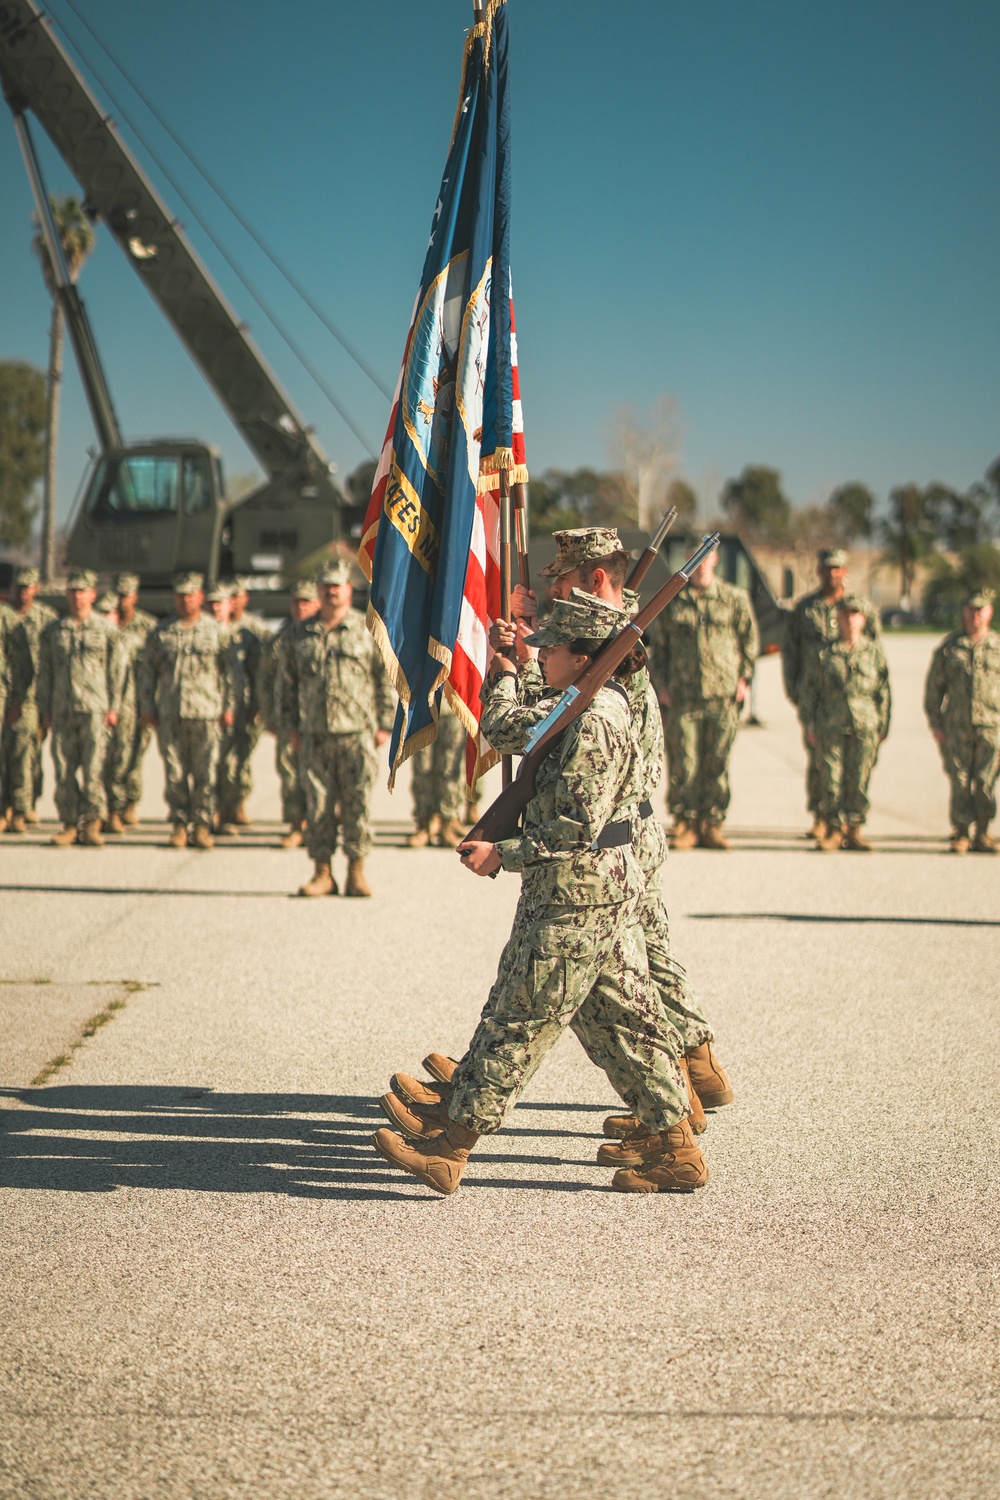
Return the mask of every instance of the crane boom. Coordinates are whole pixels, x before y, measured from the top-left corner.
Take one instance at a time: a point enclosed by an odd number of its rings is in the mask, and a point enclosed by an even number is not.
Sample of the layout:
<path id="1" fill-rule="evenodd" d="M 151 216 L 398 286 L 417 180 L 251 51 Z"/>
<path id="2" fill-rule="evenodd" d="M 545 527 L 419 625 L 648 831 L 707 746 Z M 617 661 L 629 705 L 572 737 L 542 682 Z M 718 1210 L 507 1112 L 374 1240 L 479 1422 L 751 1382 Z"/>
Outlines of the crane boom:
<path id="1" fill-rule="evenodd" d="M 271 480 L 311 490 L 335 506 L 342 501 L 332 481 L 330 462 L 283 390 L 183 232 L 55 36 L 49 22 L 32 0 L 0 0 L 0 83 L 16 118 L 27 108 L 35 115 L 86 194 L 88 211 L 103 220 L 222 403 Z"/>

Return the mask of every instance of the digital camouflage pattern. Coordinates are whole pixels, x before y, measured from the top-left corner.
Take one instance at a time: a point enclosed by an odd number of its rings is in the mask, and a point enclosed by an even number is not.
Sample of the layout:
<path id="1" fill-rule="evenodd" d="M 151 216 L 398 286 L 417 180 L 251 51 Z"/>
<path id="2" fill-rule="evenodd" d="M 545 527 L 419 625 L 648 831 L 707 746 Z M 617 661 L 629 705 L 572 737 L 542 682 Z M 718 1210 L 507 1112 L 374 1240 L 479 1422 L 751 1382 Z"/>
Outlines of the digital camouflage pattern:
<path id="1" fill-rule="evenodd" d="M 996 814 L 996 785 L 1000 772 L 1000 637 L 991 629 L 977 645 L 960 629 L 947 636 L 934 652 L 925 685 L 924 707 L 931 729 L 944 734 L 941 753 L 950 788 L 950 814 L 953 828 L 964 831 L 973 823 L 984 833 Z"/>
<path id="2" fill-rule="evenodd" d="M 252 617 L 245 615 L 240 622 L 230 622 L 228 626 L 236 678 L 240 688 L 233 726 L 223 731 L 218 774 L 218 804 L 220 816 L 225 823 L 231 821 L 238 806 L 252 792 L 252 776 L 249 761 L 260 736 L 259 709 L 259 680 L 265 645 L 264 637 L 251 621 Z M 258 622 L 262 630 L 267 630 L 262 621 Z"/>
<path id="3" fill-rule="evenodd" d="M 802 712 L 800 697 L 807 669 L 823 647 L 839 639 L 837 600 L 827 600 L 818 588 L 801 598 L 785 616 L 781 655 L 785 694 L 798 710 L 807 762 L 806 793 L 808 811 L 816 815 L 820 813 L 820 773 L 817 752 L 808 739 L 810 727 Z M 878 611 L 870 601 L 864 600 L 865 636 L 875 641 L 881 637 Z M 846 566 L 846 555 L 838 549 L 829 549 L 820 555 L 821 566 Z M 823 561 L 832 555 L 844 560 L 836 563 Z"/>
<path id="4" fill-rule="evenodd" d="M 379 653 L 360 612 L 350 609 L 342 621 L 327 630 L 319 614 L 283 630 L 276 654 L 275 699 L 279 732 L 301 735 L 301 771 L 307 810 L 306 845 L 315 863 L 328 863 L 341 839 L 348 859 L 364 858 L 371 846 L 369 802 L 376 766 L 376 730 L 390 730 L 395 712 L 392 690 Z"/>
<path id="5" fill-rule="evenodd" d="M 55 773 L 54 797 L 60 818 L 66 826 L 106 818 L 107 806 L 103 775 L 107 744 L 106 715 L 120 712 L 125 673 L 125 661 L 114 629 L 92 611 L 84 621 L 75 621 L 69 616 L 49 622 L 40 635 L 37 701 L 40 718 L 52 724 L 51 748 Z"/>
<path id="6" fill-rule="evenodd" d="M 892 707 L 887 665 L 880 642 L 863 636 L 855 647 L 840 639 L 822 648 L 809 664 L 799 697 L 803 720 L 816 736 L 815 755 L 818 778 L 818 813 L 831 828 L 846 824 L 860 827 L 866 821 L 869 808 L 868 787 L 880 744 L 888 732 Z"/>
<path id="7" fill-rule="evenodd" d="M 109 808 L 120 814 L 128 804 L 138 804 L 142 794 L 142 764 L 151 736 L 151 729 L 140 723 L 137 678 L 138 660 L 150 633 L 156 626 L 156 618 L 138 608 L 128 623 L 119 622 L 117 629 L 118 642 L 125 664 L 125 674 L 118 723 L 108 731 L 108 747 L 104 775 Z"/>
<path id="8" fill-rule="evenodd" d="M 745 591 L 715 577 L 705 589 L 684 589 L 657 619 L 650 634 L 650 657 L 653 680 L 669 694 L 670 704 L 664 713 L 668 770 L 668 806 L 674 818 L 698 825 L 723 823 L 730 800 L 728 764 L 739 721 L 736 693 L 740 680 L 751 682 L 759 643 L 751 602 Z"/>
<path id="9" fill-rule="evenodd" d="M 31 668 L 31 679 L 27 690 L 21 697 L 21 713 L 14 723 L 8 724 L 0 713 L 3 729 L 0 735 L 0 785 L 3 789 L 3 802 L 17 814 L 29 814 L 42 793 L 42 764 L 40 729 L 37 705 L 37 677 L 40 653 L 40 639 L 43 629 L 57 617 L 55 611 L 35 600 L 24 613 L 9 610 L 19 624 L 27 644 Z M 27 581 L 21 574 L 28 574 L 33 570 L 21 570 L 17 582 Z M 23 673 L 23 657 L 19 673 Z"/>
<path id="10" fill-rule="evenodd" d="M 292 743 L 290 731 L 279 726 L 275 696 L 277 657 L 282 643 L 294 627 L 294 622 L 290 619 L 283 622 L 264 644 L 258 677 L 258 708 L 263 722 L 276 733 L 275 764 L 279 778 L 282 818 L 294 828 L 298 828 L 305 820 L 307 815 L 305 790 L 302 778 L 300 753 Z"/>
<path id="11" fill-rule="evenodd" d="M 193 824 L 211 828 L 214 819 L 218 761 L 221 739 L 219 721 L 201 718 L 160 719 L 157 731 L 158 744 L 163 761 L 165 777 L 165 795 L 170 821 L 176 824 Z"/>
<path id="12" fill-rule="evenodd" d="M 293 625 L 287 636 L 283 635 L 276 665 L 276 701 L 280 726 L 310 734 L 358 734 L 374 737 L 376 729 L 391 729 L 394 712 L 393 694 L 380 654 L 360 612 L 350 608 L 342 622 L 327 629 L 319 615 Z"/>
<path id="13" fill-rule="evenodd" d="M 525 808 L 523 837 L 496 845 L 505 867 L 522 872 L 522 891 L 511 934 L 500 960 L 497 977 L 469 1048 L 454 1076 L 450 1118 L 480 1132 L 495 1132 L 550 1046 L 569 1024 L 629 1108 L 653 1130 L 666 1129 L 689 1113 L 684 1079 L 676 1060 L 679 1038 L 665 1038 L 660 998 L 649 980 L 635 900 L 645 884 L 631 847 L 593 851 L 592 842 L 609 821 L 636 814 L 629 708 L 621 694 L 605 686 L 539 767 L 535 795 Z M 513 680 L 501 677 L 496 686 L 501 699 L 496 718 L 502 719 L 504 697 L 512 714 L 518 714 Z"/>
<path id="14" fill-rule="evenodd" d="M 427 828 L 436 814 L 445 825 L 452 820 L 461 821 L 464 810 L 466 778 L 465 771 L 466 731 L 461 722 L 443 700 L 435 740 L 415 753 L 412 758 L 412 792 L 414 819 L 419 828 Z"/>
<path id="15" fill-rule="evenodd" d="M 140 713 L 144 716 L 157 716 L 163 721 L 194 719 L 217 722 L 225 712 L 234 712 L 242 698 L 243 688 L 227 631 L 209 616 L 201 616 L 188 625 L 173 616 L 150 632 L 138 660 L 137 682 Z"/>

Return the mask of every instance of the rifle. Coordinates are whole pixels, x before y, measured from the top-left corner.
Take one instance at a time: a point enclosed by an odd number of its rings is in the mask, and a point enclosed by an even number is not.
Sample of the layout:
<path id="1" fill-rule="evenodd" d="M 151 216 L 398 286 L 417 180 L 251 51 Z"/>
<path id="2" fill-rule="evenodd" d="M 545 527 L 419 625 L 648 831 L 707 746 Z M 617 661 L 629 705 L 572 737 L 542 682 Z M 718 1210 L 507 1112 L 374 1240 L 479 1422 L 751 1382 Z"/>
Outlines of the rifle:
<path id="1" fill-rule="evenodd" d="M 659 526 L 633 567 L 624 586 L 627 590 L 638 592 L 647 572 L 658 554 L 664 538 L 678 516 L 677 506 L 670 505 Z"/>
<path id="2" fill-rule="evenodd" d="M 584 710 L 641 638 L 642 633 L 688 582 L 693 571 L 720 543 L 720 534 L 715 532 L 703 538 L 700 545 L 678 570 L 616 635 L 606 642 L 574 684 L 566 689 L 548 715 L 536 725 L 525 747 L 517 775 L 501 792 L 467 836 L 467 841 L 496 842 L 516 834 L 523 810 L 534 794 L 536 773 L 540 764 L 561 739 L 568 727 Z"/>

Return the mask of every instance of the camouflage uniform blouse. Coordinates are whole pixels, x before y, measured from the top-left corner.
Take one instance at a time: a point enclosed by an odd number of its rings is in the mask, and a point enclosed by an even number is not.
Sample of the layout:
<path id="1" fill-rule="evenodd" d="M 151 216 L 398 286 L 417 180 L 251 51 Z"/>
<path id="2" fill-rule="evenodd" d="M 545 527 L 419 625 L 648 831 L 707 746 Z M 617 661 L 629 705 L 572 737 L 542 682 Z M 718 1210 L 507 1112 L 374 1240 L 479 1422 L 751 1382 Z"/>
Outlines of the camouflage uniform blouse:
<path id="1" fill-rule="evenodd" d="M 828 601 L 818 589 L 802 598 L 786 616 L 781 650 L 783 678 L 786 695 L 794 705 L 798 706 L 807 669 L 824 647 L 839 640 L 837 600 Z M 864 635 L 874 641 L 880 638 L 879 617 L 874 606 L 866 601 Z"/>
<path id="2" fill-rule="evenodd" d="M 654 678 L 669 691 L 673 710 L 680 712 L 700 707 L 707 700 L 717 698 L 734 699 L 739 680 L 751 681 L 758 648 L 758 631 L 747 592 L 717 578 L 704 590 L 684 589 L 658 617 L 650 646 Z"/>
<path id="3" fill-rule="evenodd" d="M 136 673 L 140 713 L 144 716 L 158 715 L 161 720 L 182 719 L 217 720 L 226 712 L 234 712 L 241 697 L 242 689 L 229 635 L 214 619 L 202 615 L 190 626 L 175 617 L 161 624 L 148 635 L 145 647 L 140 654 Z"/>
<path id="4" fill-rule="evenodd" d="M 376 729 L 391 730 L 395 709 L 392 691 L 380 654 L 360 612 L 351 608 L 341 622 L 327 629 L 319 614 L 296 624 L 281 638 L 277 652 L 276 704 L 281 728 L 309 734 L 363 734 L 374 736 Z"/>
<path id="5" fill-rule="evenodd" d="M 560 743 L 541 763 L 536 774 L 535 793 L 524 812 L 521 836 L 496 843 L 504 869 L 522 874 L 524 898 L 534 905 L 606 905 L 631 899 L 642 893 L 646 884 L 631 845 L 595 850 L 591 846 L 608 823 L 637 818 L 636 775 L 630 713 L 623 694 L 606 685 L 564 735 Z M 519 705 L 514 680 L 503 676 L 494 682 L 490 716 L 491 730 L 498 740 L 505 738 L 504 720 L 513 715 L 511 730 L 525 712 L 537 716 L 537 709 Z M 522 716 L 518 732 L 524 735 Z"/>
<path id="6" fill-rule="evenodd" d="M 49 622 L 40 636 L 37 700 L 40 715 L 57 723 L 75 713 L 102 715 L 120 712 L 126 665 L 115 631 L 97 613 L 91 613 L 84 622 L 76 622 L 69 616 Z"/>
<path id="7" fill-rule="evenodd" d="M 824 648 L 808 667 L 799 700 L 803 719 L 820 733 L 849 734 L 871 734 L 884 739 L 889 727 L 891 702 L 887 665 L 881 644 L 864 637 L 853 648 L 841 639 Z"/>
<path id="8" fill-rule="evenodd" d="M 974 646 L 964 631 L 952 632 L 935 650 L 926 682 L 924 706 L 931 728 L 948 732 L 966 731 L 972 727 L 1000 730 L 1000 635 L 989 629 L 984 639 Z"/>

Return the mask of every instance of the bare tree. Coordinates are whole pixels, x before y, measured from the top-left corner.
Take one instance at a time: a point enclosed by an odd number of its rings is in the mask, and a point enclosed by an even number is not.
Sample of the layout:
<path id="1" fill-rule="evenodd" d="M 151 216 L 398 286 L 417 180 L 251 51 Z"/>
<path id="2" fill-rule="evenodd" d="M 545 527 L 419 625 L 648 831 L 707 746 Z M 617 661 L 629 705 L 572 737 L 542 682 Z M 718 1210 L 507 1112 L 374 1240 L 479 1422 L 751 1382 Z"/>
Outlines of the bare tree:
<path id="1" fill-rule="evenodd" d="M 637 526 L 642 531 L 651 531 L 665 506 L 666 494 L 671 477 L 678 466 L 680 454 L 680 419 L 676 399 L 668 394 L 654 401 L 645 416 L 630 404 L 620 406 L 615 410 L 609 447 L 612 461 L 621 472 L 634 506 Z"/>
<path id="2" fill-rule="evenodd" d="M 64 351 L 64 314 L 56 293 L 55 280 L 47 247 L 37 219 L 33 247 L 40 261 L 46 285 L 53 300 L 50 327 L 49 360 L 47 378 L 47 431 L 42 510 L 41 577 L 44 582 L 51 582 L 55 569 L 55 528 L 54 515 L 57 447 Z M 70 278 L 75 282 L 95 243 L 94 230 L 79 200 L 72 196 L 59 197 L 51 196 L 49 201 Z"/>

